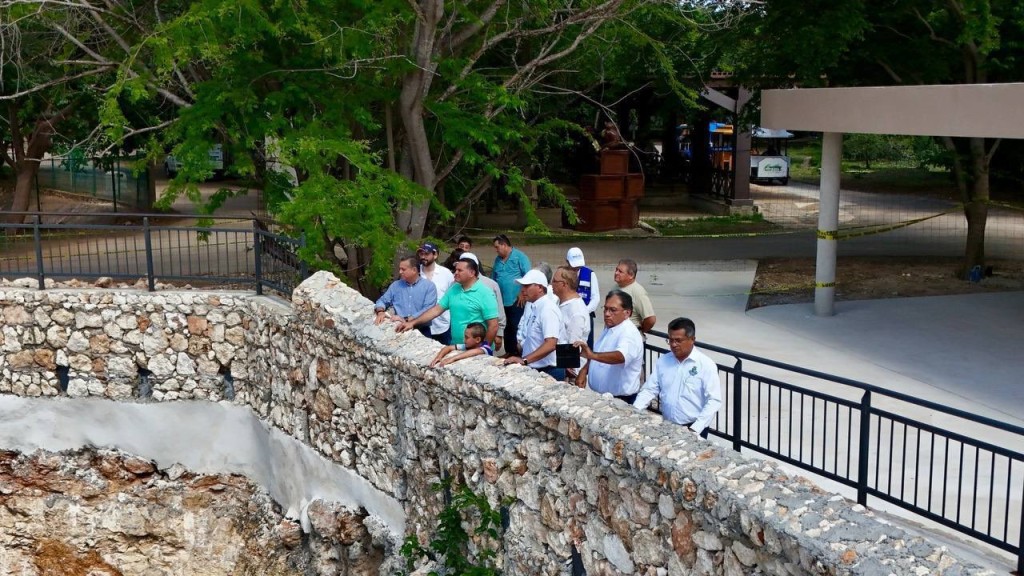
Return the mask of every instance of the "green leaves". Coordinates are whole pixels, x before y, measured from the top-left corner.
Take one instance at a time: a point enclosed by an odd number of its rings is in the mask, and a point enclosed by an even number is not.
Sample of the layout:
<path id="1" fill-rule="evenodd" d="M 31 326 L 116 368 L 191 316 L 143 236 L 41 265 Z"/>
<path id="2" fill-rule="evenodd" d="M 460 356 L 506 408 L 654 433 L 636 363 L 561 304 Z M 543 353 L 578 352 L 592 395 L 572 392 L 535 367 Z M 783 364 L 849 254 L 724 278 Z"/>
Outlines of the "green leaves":
<path id="1" fill-rule="evenodd" d="M 450 480 L 432 486 L 435 491 L 451 492 L 451 500 L 438 515 L 438 525 L 434 536 L 427 547 L 422 546 L 415 535 L 407 536 L 399 552 L 406 558 L 408 572 L 414 570 L 418 561 L 425 557 L 440 562 L 446 569 L 444 573 L 450 576 L 499 576 L 502 572 L 493 566 L 498 553 L 494 546 L 501 546 L 501 511 L 493 508 L 485 496 L 474 492 L 465 485 L 453 488 Z M 476 562 L 468 557 L 470 544 L 473 539 L 466 529 L 466 525 L 472 526 L 472 536 L 476 537 Z"/>

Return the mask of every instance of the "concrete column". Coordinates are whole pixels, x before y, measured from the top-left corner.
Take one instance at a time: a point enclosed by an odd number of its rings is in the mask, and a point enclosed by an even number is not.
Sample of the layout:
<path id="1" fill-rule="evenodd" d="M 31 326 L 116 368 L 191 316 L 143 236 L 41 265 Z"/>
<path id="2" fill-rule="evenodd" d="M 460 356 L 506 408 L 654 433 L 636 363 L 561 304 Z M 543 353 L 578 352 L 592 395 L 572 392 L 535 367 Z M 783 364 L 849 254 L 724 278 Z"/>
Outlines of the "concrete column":
<path id="1" fill-rule="evenodd" d="M 741 122 L 743 108 L 751 98 L 751 91 L 745 87 L 738 87 L 733 120 L 735 132 L 735 148 L 733 158 L 733 170 L 734 178 L 733 195 L 729 203 L 733 207 L 753 206 L 750 187 L 750 156 L 751 134 L 748 127 Z"/>
<path id="2" fill-rule="evenodd" d="M 837 254 L 837 241 L 839 214 L 839 202 L 842 144 L 842 133 L 827 132 L 823 134 L 821 164 L 819 216 L 817 235 L 816 279 L 815 290 L 815 314 L 819 316 L 834 316 L 834 302 Z"/>
<path id="3" fill-rule="evenodd" d="M 736 207 L 753 205 L 750 186 L 750 157 L 751 135 L 748 129 L 737 133 L 735 139 L 736 144 L 733 159 L 734 187 L 733 196 L 730 200 L 730 205 Z M 736 125 L 736 130 L 740 130 L 740 126 Z"/>

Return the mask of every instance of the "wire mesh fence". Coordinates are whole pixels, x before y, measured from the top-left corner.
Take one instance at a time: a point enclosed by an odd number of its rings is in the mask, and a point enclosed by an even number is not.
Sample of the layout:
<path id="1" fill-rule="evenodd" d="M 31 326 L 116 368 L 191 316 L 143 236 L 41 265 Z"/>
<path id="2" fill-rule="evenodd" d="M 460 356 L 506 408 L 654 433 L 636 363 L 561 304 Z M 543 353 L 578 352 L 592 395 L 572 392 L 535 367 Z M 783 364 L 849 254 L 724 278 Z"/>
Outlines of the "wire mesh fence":
<path id="1" fill-rule="evenodd" d="M 116 212 L 119 205 L 129 206 L 137 208 L 148 206 L 152 202 L 151 185 L 148 171 L 136 169 L 136 159 L 115 157 L 107 158 L 90 158 L 71 156 L 43 158 L 38 171 L 37 189 L 47 188 L 113 202 Z"/>

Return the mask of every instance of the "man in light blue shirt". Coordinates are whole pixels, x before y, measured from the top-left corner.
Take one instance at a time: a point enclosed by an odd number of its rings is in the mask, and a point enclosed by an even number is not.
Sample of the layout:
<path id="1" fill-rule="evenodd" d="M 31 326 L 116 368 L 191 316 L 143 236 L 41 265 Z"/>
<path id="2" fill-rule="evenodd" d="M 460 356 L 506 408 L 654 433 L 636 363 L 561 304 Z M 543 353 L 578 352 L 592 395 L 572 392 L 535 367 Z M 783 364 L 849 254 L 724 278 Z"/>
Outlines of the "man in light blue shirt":
<path id="1" fill-rule="evenodd" d="M 526 275 L 531 269 L 530 259 L 521 251 L 513 247 L 510 239 L 504 234 L 500 234 L 493 239 L 493 245 L 497 254 L 492 271 L 492 278 L 498 283 L 502 296 L 502 302 L 498 303 L 504 308 L 506 315 L 506 324 L 504 334 L 504 342 L 507 356 L 519 356 L 519 352 L 516 339 L 518 328 L 523 315 L 525 302 L 520 296 L 520 285 L 516 281 Z"/>
<path id="2" fill-rule="evenodd" d="M 419 259 L 411 256 L 402 259 L 399 264 L 399 279 L 393 282 L 382 296 L 375 302 L 375 324 L 379 325 L 385 320 L 387 308 L 393 308 L 397 317 L 395 321 L 405 321 L 416 317 L 436 304 L 438 299 L 436 287 L 434 283 L 421 277 L 419 273 Z M 421 333 L 429 337 L 429 325 L 420 329 Z"/>
<path id="3" fill-rule="evenodd" d="M 687 427 L 705 439 L 708 435 L 708 427 L 721 405 L 721 389 L 718 368 L 715 362 L 695 348 L 695 325 L 689 318 L 675 318 L 668 326 L 668 341 L 671 352 L 659 358 L 650 376 L 636 397 L 633 406 L 641 410 L 646 409 L 655 397 L 659 398 L 662 415 L 669 420 Z"/>

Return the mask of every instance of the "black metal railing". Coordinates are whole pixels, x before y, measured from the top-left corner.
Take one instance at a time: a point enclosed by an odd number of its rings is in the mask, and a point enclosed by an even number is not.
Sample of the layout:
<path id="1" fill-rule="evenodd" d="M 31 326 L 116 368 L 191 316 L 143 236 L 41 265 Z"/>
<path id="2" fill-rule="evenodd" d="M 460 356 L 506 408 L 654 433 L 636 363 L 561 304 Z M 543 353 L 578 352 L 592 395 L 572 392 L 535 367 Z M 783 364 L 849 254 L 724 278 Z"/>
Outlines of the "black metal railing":
<path id="1" fill-rule="evenodd" d="M 719 363 L 723 405 L 710 425 L 711 433 L 730 442 L 736 451 L 746 448 L 855 489 L 858 503 L 866 506 L 870 495 L 1017 556 L 1017 572 L 1024 575 L 1024 455 L 1019 450 L 1024 444 L 1024 428 L 872 385 L 700 342 L 696 344 L 703 349 L 732 359 L 732 365 Z M 650 343 L 645 345 L 646 369 L 650 372 L 658 358 L 670 350 Z M 653 337 L 666 337 L 663 333 L 651 331 Z"/>
<path id="2" fill-rule="evenodd" d="M 89 218 L 116 220 L 117 224 L 85 224 L 64 221 L 84 215 L 68 213 L 18 213 L 29 222 L 0 223 L 0 277 L 14 278 L 31 277 L 42 290 L 46 280 L 110 278 L 114 280 L 137 280 L 152 292 L 158 281 L 247 287 L 262 295 L 264 286 L 286 295 L 308 275 L 308 270 L 297 254 L 305 241 L 272 232 L 265 223 L 255 219 L 201 216 L 159 215 L 89 214 Z"/>

